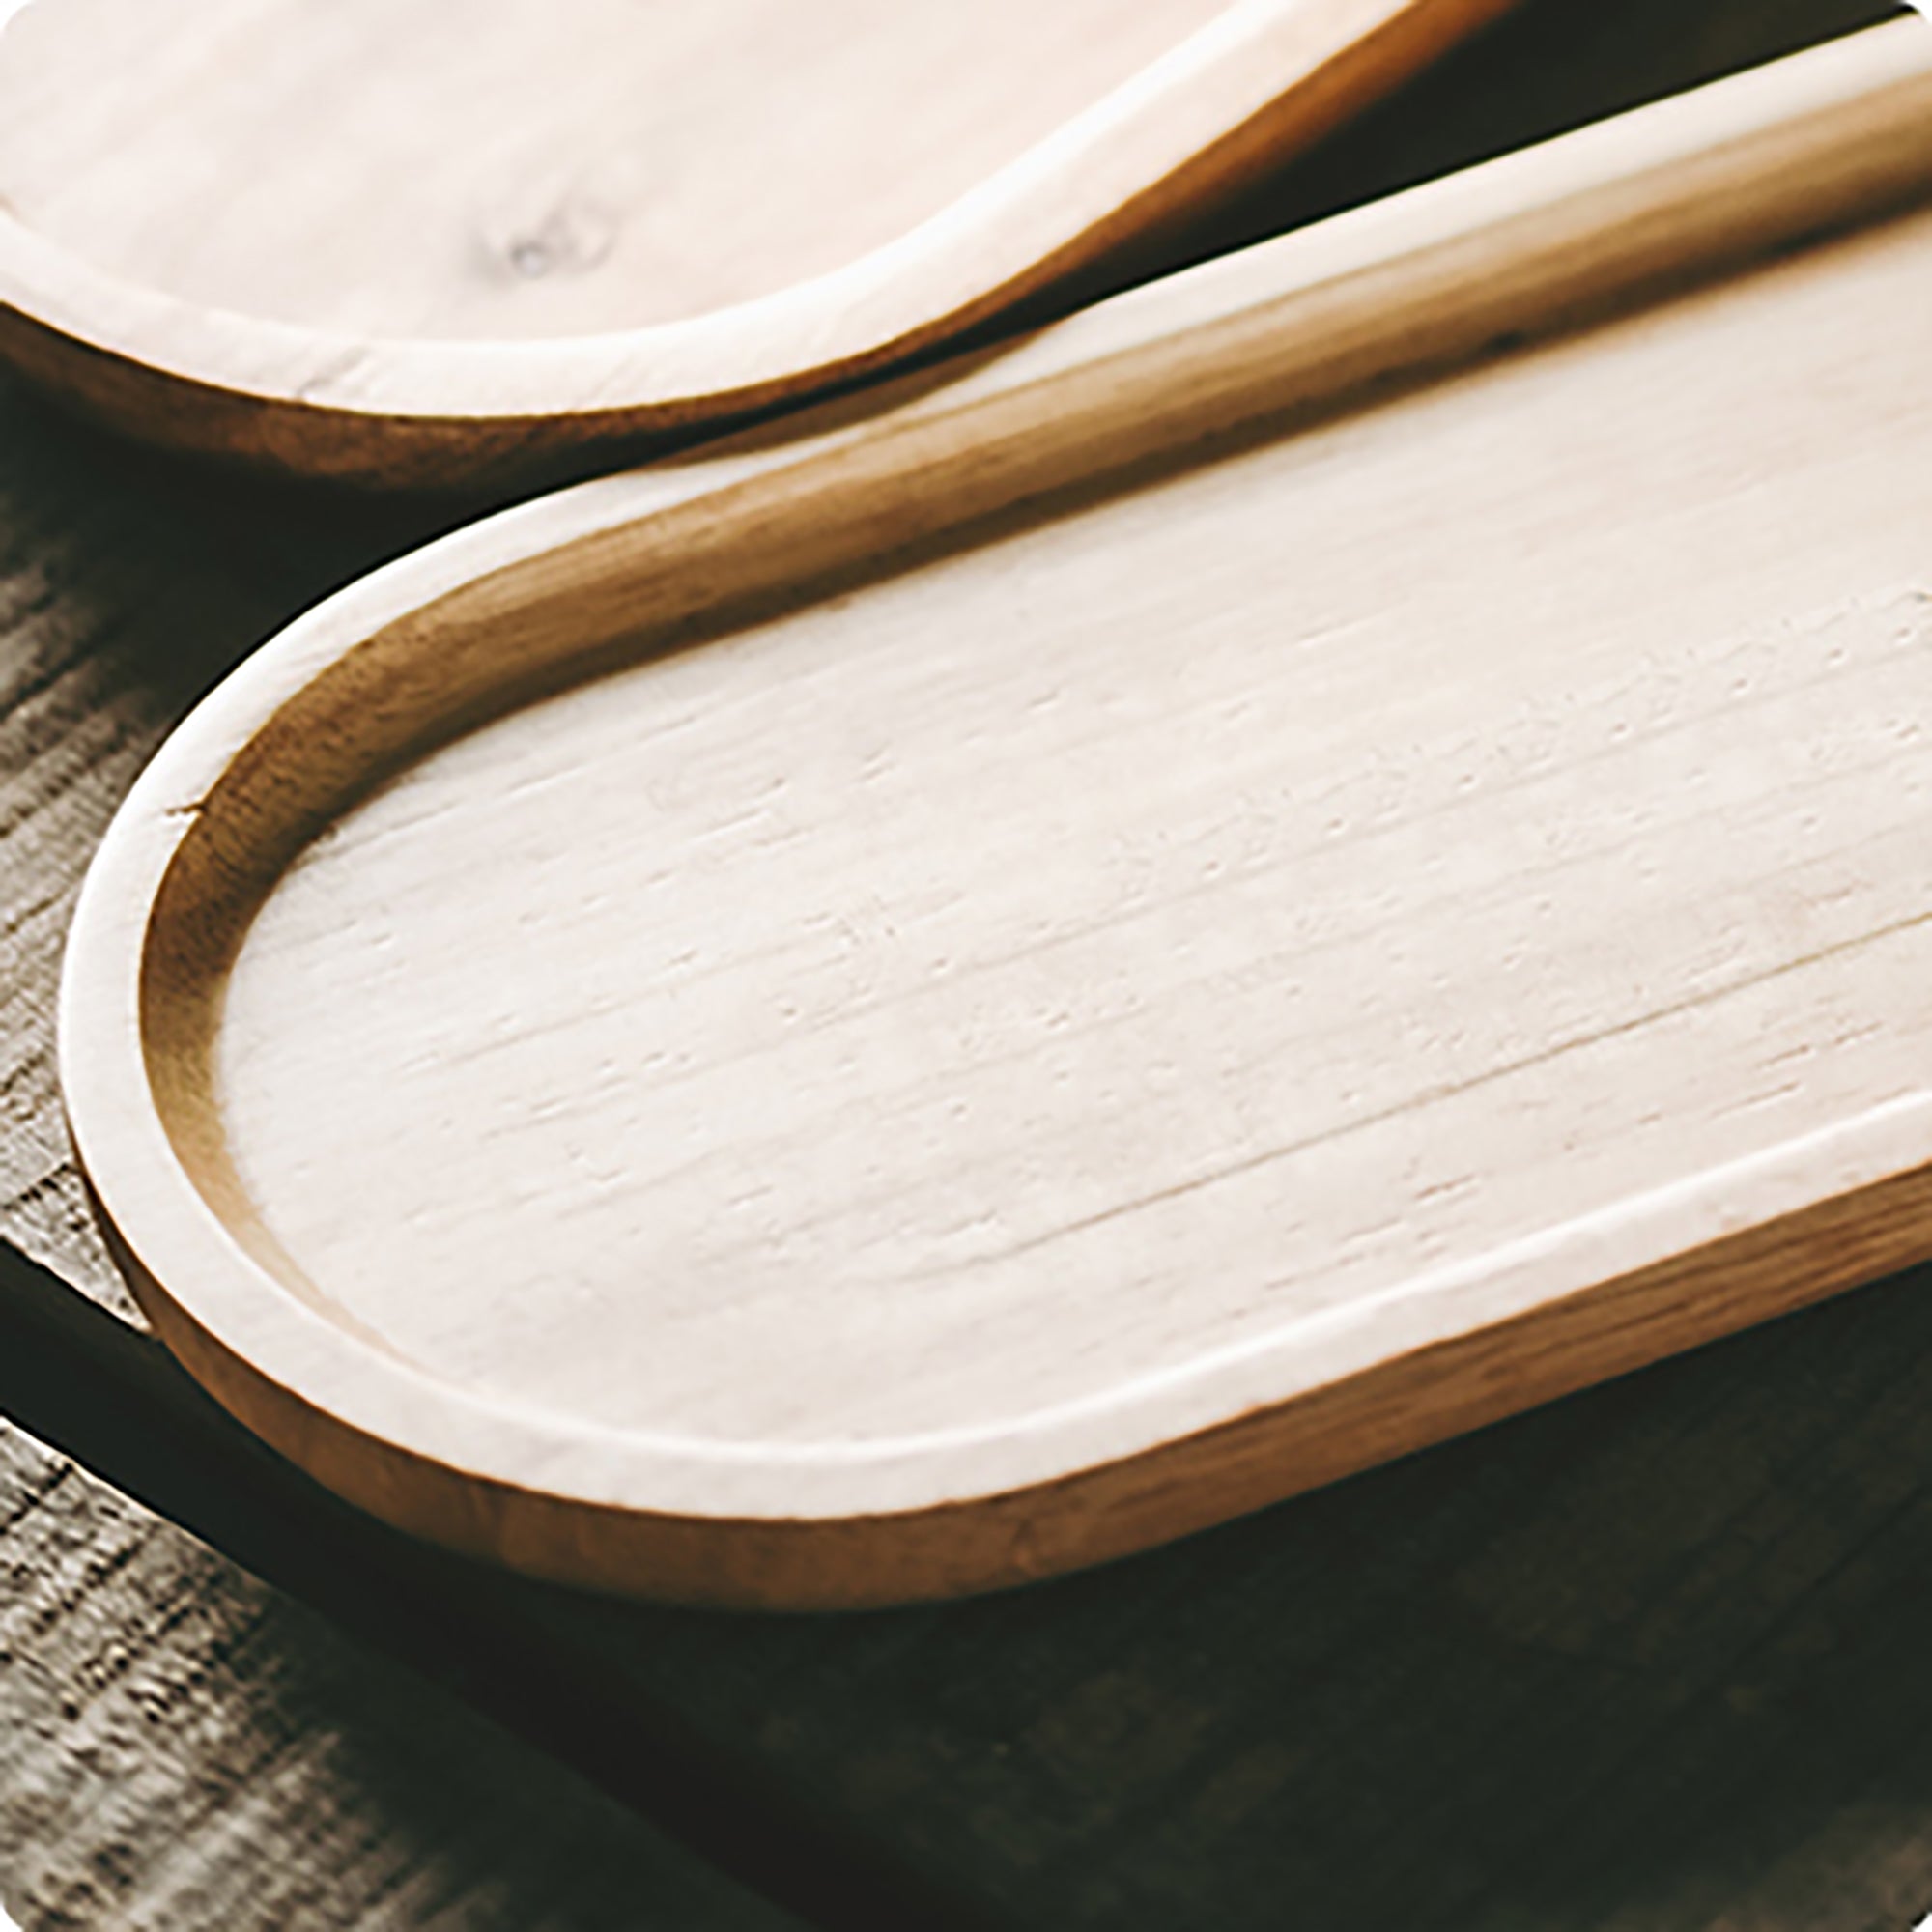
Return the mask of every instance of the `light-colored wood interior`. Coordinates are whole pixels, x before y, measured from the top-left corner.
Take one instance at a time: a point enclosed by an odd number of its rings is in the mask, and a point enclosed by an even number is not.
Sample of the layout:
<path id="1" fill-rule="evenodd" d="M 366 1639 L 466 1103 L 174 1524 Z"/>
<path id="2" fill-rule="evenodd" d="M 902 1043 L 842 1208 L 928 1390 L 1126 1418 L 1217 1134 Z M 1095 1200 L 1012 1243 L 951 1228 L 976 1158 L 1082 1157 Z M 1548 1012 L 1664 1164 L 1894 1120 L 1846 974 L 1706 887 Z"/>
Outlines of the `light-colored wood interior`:
<path id="1" fill-rule="evenodd" d="M 582 490 L 469 532 L 328 604 L 237 674 L 159 758 L 102 849 L 71 947 L 63 1063 L 80 1150 L 161 1331 L 260 1428 L 372 1508 L 553 1575 L 739 1601 L 852 1602 L 980 1586 L 1135 1548 L 1767 1315 L 1932 1248 L 1932 736 L 1928 736 L 1932 48 L 1892 31 L 1513 160 L 1128 299 L 799 443 L 759 444 Z M 1484 358 L 1503 303 L 1526 341 Z"/>
<path id="2" fill-rule="evenodd" d="M 63 0 L 27 9 L 0 40 L 0 194 L 18 219 L 103 269 L 199 304 L 358 336 L 531 337 L 630 329 L 731 305 L 840 268 L 922 223 L 1148 66 L 1223 10 L 1224 0 Z"/>
<path id="3" fill-rule="evenodd" d="M 1002 1424 L 1248 1340 L 1794 1139 L 1923 1084 L 1932 1067 L 1932 576 L 1924 494 L 1898 488 L 1932 440 L 1921 322 L 1932 300 L 1932 220 L 1920 219 L 1717 293 L 1190 473 L 522 709 L 406 769 L 292 866 L 251 927 L 229 986 L 217 1069 L 227 1145 L 267 1227 L 323 1294 L 408 1358 L 505 1398 L 610 1424 L 764 1441 L 850 1439 Z"/>
<path id="4" fill-rule="evenodd" d="M 499 0 L 65 0 L 16 14 L 0 43 L 0 354 L 89 411 L 158 440 L 283 469 L 384 486 L 498 489 L 598 468 L 596 457 L 847 383 L 1127 256 L 1151 269 L 1200 213 L 1321 138 L 1506 10 L 1513 0 L 932 0 L 902 7 L 880 0 L 562 0 L 543 8 Z"/>

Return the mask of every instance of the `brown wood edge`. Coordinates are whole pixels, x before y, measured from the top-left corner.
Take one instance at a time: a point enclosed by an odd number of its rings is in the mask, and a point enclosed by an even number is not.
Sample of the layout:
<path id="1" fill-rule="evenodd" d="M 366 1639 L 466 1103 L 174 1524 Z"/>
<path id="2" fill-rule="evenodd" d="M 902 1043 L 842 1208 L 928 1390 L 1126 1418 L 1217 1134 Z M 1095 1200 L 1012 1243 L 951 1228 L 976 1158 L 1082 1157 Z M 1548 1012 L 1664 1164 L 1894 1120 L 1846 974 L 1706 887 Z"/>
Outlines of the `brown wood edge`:
<path id="1" fill-rule="evenodd" d="M 995 1591 L 1116 1560 L 1313 1490 L 1932 1259 L 1932 1168 L 1919 1168 L 1762 1224 L 1469 1333 L 1443 1340 L 1270 1406 L 1117 1463 L 1015 1491 L 901 1514 L 812 1520 L 697 1518 L 635 1512 L 568 1500 L 453 1469 L 353 1429 L 270 1379 L 202 1329 L 143 1272 L 102 1217 L 118 1262 L 161 1339 L 231 1413 L 330 1490 L 402 1531 L 570 1587 L 720 1608 L 867 1609 Z"/>

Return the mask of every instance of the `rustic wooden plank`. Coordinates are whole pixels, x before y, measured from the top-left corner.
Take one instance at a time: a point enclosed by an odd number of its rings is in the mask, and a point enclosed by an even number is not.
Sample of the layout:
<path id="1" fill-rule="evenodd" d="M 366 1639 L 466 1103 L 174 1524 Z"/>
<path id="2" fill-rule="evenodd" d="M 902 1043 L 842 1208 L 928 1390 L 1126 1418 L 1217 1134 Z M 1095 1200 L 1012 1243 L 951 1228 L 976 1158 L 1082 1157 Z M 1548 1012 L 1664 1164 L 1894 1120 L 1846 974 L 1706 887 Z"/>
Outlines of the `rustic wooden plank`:
<path id="1" fill-rule="evenodd" d="M 306 1610 L 11 1427 L 0 1424 L 0 1896 L 25 1932 L 92 1927 L 162 1928 L 417 1927 L 710 1928 L 723 1932 L 781 1932 L 796 1920 L 707 1869 L 612 1801 L 397 1665 L 372 1658 Z"/>
<path id="2" fill-rule="evenodd" d="M 98 1406 L 68 1406 L 63 1439 L 137 1483 L 145 1463 L 169 1507 L 319 1599 L 428 1665 L 497 1658 L 602 1719 L 597 1775 L 618 1779 L 623 1739 L 778 1797 L 1020 1925 L 1352 1924 L 1678 1932 L 1720 1922 L 1837 1932 L 1906 1923 L 1932 1899 L 1932 1698 L 1918 1641 L 1932 1565 L 1932 1431 L 1918 1389 L 1932 1355 L 1932 1299 L 1914 1276 L 1122 1568 L 1003 1600 L 840 1621 L 754 1622 L 579 1603 L 402 1552 L 262 1460 L 245 1511 L 219 1487 L 252 1453 L 205 1417 L 207 1454 L 171 1472 Z M 35 720 L 0 763 L 32 756 L 40 779 L 0 793 L 6 1230 L 98 1296 L 114 1293 L 89 1239 L 52 1109 L 46 1006 L 66 901 L 115 797 L 185 698 L 295 607 L 415 532 L 405 523 L 186 478 L 9 397 L 0 406 L 0 529 L 6 538 L 4 664 L 22 638 L 36 654 L 3 727 Z M 1362 136 L 1355 166 L 1406 167 L 1398 134 L 1446 160 L 1518 136 L 1525 119 L 1569 119 L 1891 10 L 1846 0 L 1647 0 L 1615 10 L 1544 0 L 1460 71 L 1486 92 L 1437 100 L 1428 133 L 1412 101 Z M 128 1390 L 181 1440 L 195 1399 L 150 1345 L 130 1341 Z M 394 1606 L 444 1605 L 440 1660 Z M 83 1380 L 111 1351 L 77 1341 L 69 1367 Z M 299 1567 L 310 1545 L 327 1552 L 330 1579 Z"/>

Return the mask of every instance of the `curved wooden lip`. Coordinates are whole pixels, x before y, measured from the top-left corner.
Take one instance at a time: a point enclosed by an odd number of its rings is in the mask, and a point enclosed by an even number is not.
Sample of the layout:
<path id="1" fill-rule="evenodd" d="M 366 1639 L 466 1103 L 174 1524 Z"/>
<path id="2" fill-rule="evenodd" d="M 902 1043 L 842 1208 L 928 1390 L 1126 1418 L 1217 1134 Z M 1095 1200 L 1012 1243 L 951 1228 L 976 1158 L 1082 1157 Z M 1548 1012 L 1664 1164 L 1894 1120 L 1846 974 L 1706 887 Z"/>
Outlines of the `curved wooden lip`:
<path id="1" fill-rule="evenodd" d="M 127 414 L 132 398 L 98 366 L 103 359 L 190 391 L 296 414 L 303 436 L 341 446 L 295 454 L 271 441 L 253 450 L 299 469 L 455 483 L 469 466 L 449 447 L 451 435 L 482 436 L 473 467 L 481 472 L 516 460 L 515 444 L 645 435 L 756 410 L 802 391 L 826 388 L 958 333 L 1230 185 L 1236 174 L 1314 142 L 1358 106 L 1509 7 L 1510 0 L 1237 0 L 1223 14 L 917 229 L 828 274 L 729 309 L 634 330 L 522 342 L 358 338 L 195 304 L 99 268 L 0 211 L 0 315 L 17 318 L 14 354 L 34 371 L 112 414 Z M 229 440 L 224 425 L 179 403 L 164 410 L 168 439 L 213 448 Z"/>
<path id="2" fill-rule="evenodd" d="M 633 1517 L 691 1532 L 875 1528 L 1005 1505 L 1131 1471 L 1143 1492 L 1218 1435 L 1264 1423 L 1272 1457 L 1308 1450 L 1292 1428 L 1299 1405 L 1492 1333 L 1535 1310 L 1599 1295 L 1818 1208 L 1821 1170 L 1835 1200 L 1915 1176 L 1932 1156 L 1932 1094 L 1917 1094 L 1800 1143 L 1674 1186 L 1270 1335 L 1015 1421 L 891 1440 L 774 1446 L 615 1431 L 450 1384 L 330 1320 L 253 1259 L 191 1177 L 155 1091 L 143 1009 L 153 919 L 165 880 L 228 776 L 305 691 L 384 639 L 438 652 L 492 622 L 523 634 L 541 611 L 582 606 L 586 630 L 629 634 L 645 594 L 675 618 L 680 568 L 703 584 L 726 554 L 796 582 L 835 554 L 891 550 L 960 520 L 1272 411 L 1481 353 L 1507 315 L 1517 329 L 1564 323 L 1658 282 L 1765 250 L 1932 187 L 1932 45 L 1918 27 L 1886 29 L 1492 164 L 1106 304 L 942 385 L 908 381 L 898 409 L 852 426 L 822 411 L 817 434 L 776 449 L 731 445 L 703 460 L 604 480 L 512 510 L 388 566 L 307 613 L 220 685 L 163 747 L 119 812 L 87 878 L 69 941 L 60 1012 L 61 1074 L 79 1158 L 168 1338 L 216 1393 L 278 1447 L 390 1519 L 462 1543 L 416 1491 L 469 1478 L 543 1510 Z M 966 1568 L 936 1558 L 848 1579 L 824 1600 L 881 1601 L 1004 1582 L 1142 1547 L 1304 1486 L 1296 1468 L 1272 1466 L 1237 1499 L 1164 1494 L 1157 1527 L 1140 1514 L 1009 1546 Z M 512 1562 L 576 1580 L 643 1588 L 636 1573 L 585 1552 L 582 1535 L 543 1538 Z M 755 1602 L 813 1600 L 796 1573 L 713 1588 L 696 1557 L 665 1583 L 675 1594 Z M 1483 1421 L 1556 1391 L 1561 1378 L 1497 1393 Z M 345 1439 L 376 1449 L 380 1478 L 345 1469 Z M 1314 1451 L 1305 1481 L 1346 1472 Z M 1707 1314 L 1670 1347 L 1720 1331 Z M 1433 1438 L 1421 1421 L 1385 1453 Z"/>

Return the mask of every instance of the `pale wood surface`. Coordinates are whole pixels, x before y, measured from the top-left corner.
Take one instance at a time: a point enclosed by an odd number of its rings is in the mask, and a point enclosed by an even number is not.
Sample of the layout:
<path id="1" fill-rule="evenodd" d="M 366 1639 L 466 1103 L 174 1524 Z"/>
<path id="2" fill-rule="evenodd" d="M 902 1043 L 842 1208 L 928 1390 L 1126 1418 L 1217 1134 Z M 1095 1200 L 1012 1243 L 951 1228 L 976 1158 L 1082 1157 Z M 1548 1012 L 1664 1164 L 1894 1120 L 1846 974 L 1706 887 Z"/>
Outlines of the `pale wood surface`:
<path id="1" fill-rule="evenodd" d="M 0 349 L 100 412 L 168 441 L 369 482 L 458 486 L 576 466 L 600 445 L 783 400 L 906 355 L 1174 228 L 1321 136 L 1503 10 L 1507 0 L 956 0 L 710 4 L 412 0 L 81 0 L 21 14 L 0 45 Z"/>
<path id="2" fill-rule="evenodd" d="M 884 0 L 718 0 L 698 9 L 654 0 L 553 0 L 538 10 L 498 0 L 207 0 L 133 6 L 123 0 L 68 0 L 24 13 L 0 44 L 0 190 L 18 221 L 105 270 L 197 304 L 367 337 L 548 337 L 625 330 L 732 305 L 833 270 L 910 231 L 1157 59 L 1222 11 L 1221 0 L 932 0 L 914 10 Z"/>
<path id="3" fill-rule="evenodd" d="M 1269 412 L 1506 331 L 1538 337 L 1616 288 L 1776 242 L 1932 186 L 1932 41 L 1902 23 L 1134 295 L 805 446 L 780 441 L 543 503 L 412 559 L 270 645 L 169 746 L 108 838 L 71 942 L 62 1064 L 81 1153 L 171 1345 L 270 1440 L 388 1519 L 551 1576 L 712 1601 L 847 1605 L 1008 1583 L 1174 1536 L 1923 1256 L 1932 1059 L 1925 1010 L 1923 487 L 1932 403 L 1918 323 L 1932 297 L 1932 217 L 1920 212 L 1314 424 Z M 903 547 L 1015 502 L 1039 504 L 933 555 Z M 781 616 L 734 615 L 753 594 L 795 600 Z"/>
<path id="4" fill-rule="evenodd" d="M 1914 1276 L 1117 1571 L 978 1605 L 818 1624 L 597 1610 L 459 1573 L 424 1667 L 483 1652 L 491 1620 L 513 1605 L 551 1655 L 582 1658 L 599 1675 L 582 1708 L 643 1738 L 668 1708 L 753 1779 L 770 1777 L 1031 1927 L 1234 1927 L 1385 1922 L 1462 1932 L 1702 1932 L 1727 1918 L 1766 1932 L 1903 1932 L 1932 1900 L 1932 1710 L 1923 1698 L 1922 1610 L 1932 1573 L 1922 1381 L 1932 1366 L 1932 1299 Z M 344 530 L 294 494 L 227 491 L 78 431 L 0 385 L 0 518 L 14 559 L 4 649 L 35 720 L 9 753 L 1 890 L 14 940 L 6 974 L 8 1225 L 95 1295 L 110 1293 L 78 1224 L 50 1082 L 51 993 L 63 916 L 92 842 L 148 746 L 195 687 L 314 595 L 417 533 L 389 524 Z M 1348 147 L 1348 165 L 1306 187 L 1313 203 L 1543 129 L 1859 17 L 1857 1 L 1648 0 L 1618 9 L 1545 0 L 1511 33 Z M 378 1540 L 323 1540 L 327 1505 L 295 1485 L 230 1545 L 391 1644 L 401 1621 Z M 102 1406 L 77 1393 L 61 1409 L 72 1446 L 101 1461 Z M 212 1471 L 164 1492 L 175 1514 L 211 1523 L 220 1487 Z M 242 1661 L 242 1695 L 311 1640 L 291 1634 Z M 191 1395 L 163 1354 L 135 1350 L 145 1389 Z M 117 1466 L 134 1488 L 167 1460 L 133 1448 Z M 321 1547 L 327 1575 L 277 1562 Z M 222 1463 L 240 1466 L 252 1445 L 231 1429 Z M 74 1356 L 76 1383 L 99 1382 L 91 1348 Z"/>

